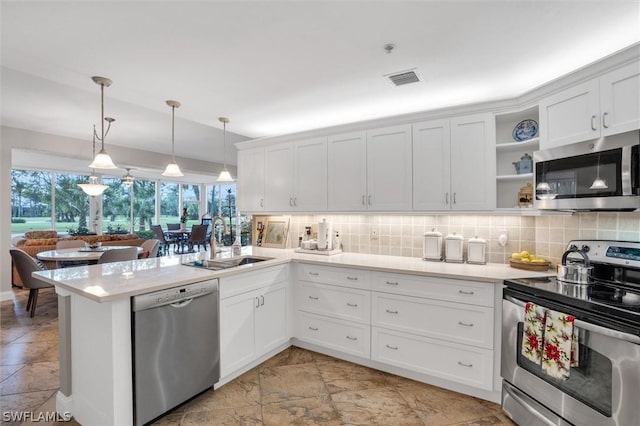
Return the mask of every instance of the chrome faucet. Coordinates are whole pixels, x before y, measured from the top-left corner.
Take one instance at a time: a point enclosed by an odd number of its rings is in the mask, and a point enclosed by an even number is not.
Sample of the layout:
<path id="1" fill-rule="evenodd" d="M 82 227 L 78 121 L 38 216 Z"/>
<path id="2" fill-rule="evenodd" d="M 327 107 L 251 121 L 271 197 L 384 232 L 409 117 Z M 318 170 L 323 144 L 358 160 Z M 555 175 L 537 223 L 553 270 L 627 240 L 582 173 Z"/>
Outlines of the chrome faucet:
<path id="1" fill-rule="evenodd" d="M 224 218 L 220 215 L 216 215 L 211 222 L 211 231 L 210 244 L 211 248 L 210 259 L 215 259 L 216 253 L 215 225 L 217 220 L 221 221 L 223 225 L 223 232 L 225 235 L 229 232 Z"/>

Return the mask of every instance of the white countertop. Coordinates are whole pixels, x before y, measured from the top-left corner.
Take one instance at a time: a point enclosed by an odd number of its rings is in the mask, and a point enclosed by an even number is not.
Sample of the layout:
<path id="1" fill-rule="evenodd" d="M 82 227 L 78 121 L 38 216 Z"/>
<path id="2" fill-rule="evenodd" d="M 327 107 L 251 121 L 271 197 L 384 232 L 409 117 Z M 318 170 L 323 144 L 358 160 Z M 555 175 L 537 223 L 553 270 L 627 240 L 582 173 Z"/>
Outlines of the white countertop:
<path id="1" fill-rule="evenodd" d="M 410 274 L 501 283 L 505 279 L 555 275 L 553 271 L 537 272 L 515 269 L 505 264 L 494 264 L 478 265 L 423 261 L 419 258 L 351 253 L 343 253 L 330 256 L 296 253 L 292 250 L 270 249 L 255 247 L 244 247 L 241 255 L 251 255 L 274 258 L 266 261 L 216 271 L 181 265 L 184 263 L 195 260 L 204 253 L 169 256 L 138 260 L 35 272 L 34 276 L 57 287 L 99 302 L 106 302 L 214 278 L 223 277 L 260 269 L 292 261 Z M 218 259 L 231 258 L 230 252 L 223 252 Z"/>

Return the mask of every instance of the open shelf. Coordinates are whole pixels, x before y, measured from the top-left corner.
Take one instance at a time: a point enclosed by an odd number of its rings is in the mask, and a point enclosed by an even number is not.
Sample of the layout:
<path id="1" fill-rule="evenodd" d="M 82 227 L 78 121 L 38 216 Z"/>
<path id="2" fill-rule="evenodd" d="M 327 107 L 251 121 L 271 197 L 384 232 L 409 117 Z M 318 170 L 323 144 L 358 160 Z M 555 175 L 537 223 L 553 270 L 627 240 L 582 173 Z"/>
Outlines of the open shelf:
<path id="1" fill-rule="evenodd" d="M 529 150 L 533 151 L 538 150 L 539 146 L 539 138 L 537 137 L 529 140 L 520 142 L 516 142 L 500 143 L 496 144 L 496 150 L 501 153 L 506 152 L 525 150 Z"/>
<path id="2" fill-rule="evenodd" d="M 532 181 L 533 177 L 533 173 L 527 173 L 523 174 L 501 175 L 496 176 L 496 180 L 501 181 Z"/>

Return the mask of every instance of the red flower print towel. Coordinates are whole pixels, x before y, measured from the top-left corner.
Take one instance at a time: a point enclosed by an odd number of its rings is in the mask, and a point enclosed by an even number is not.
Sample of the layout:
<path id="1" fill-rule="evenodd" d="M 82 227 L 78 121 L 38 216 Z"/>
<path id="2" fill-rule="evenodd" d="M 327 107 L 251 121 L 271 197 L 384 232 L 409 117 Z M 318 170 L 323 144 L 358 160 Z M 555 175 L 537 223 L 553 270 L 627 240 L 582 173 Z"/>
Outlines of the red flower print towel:
<path id="1" fill-rule="evenodd" d="M 570 366 L 572 365 L 572 346 L 574 330 L 573 324 L 574 320 L 573 316 L 551 310 L 547 310 L 545 319 L 544 342 L 542 365 L 542 369 L 550 376 L 562 380 L 568 379 Z"/>
<path id="2" fill-rule="evenodd" d="M 542 348 L 545 320 L 546 308 L 527 302 L 525 306 L 525 315 L 522 346 L 521 352 L 524 357 L 537 364 L 541 363 Z"/>

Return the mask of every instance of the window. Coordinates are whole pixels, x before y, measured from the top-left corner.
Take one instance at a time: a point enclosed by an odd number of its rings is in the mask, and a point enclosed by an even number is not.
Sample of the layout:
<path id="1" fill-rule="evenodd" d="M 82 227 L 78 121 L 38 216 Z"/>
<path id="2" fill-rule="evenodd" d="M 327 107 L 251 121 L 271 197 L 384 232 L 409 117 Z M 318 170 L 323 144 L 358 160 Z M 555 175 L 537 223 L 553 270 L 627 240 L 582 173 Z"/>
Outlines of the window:
<path id="1" fill-rule="evenodd" d="M 166 223 L 180 223 L 179 200 L 179 186 L 177 183 L 161 182 L 160 185 L 160 223 L 166 230 Z"/>
<path id="2" fill-rule="evenodd" d="M 183 208 L 187 208 L 187 229 L 190 229 L 192 225 L 201 223 L 199 210 L 200 200 L 200 185 L 182 184 L 182 202 Z"/>
<path id="3" fill-rule="evenodd" d="M 223 241 L 224 245 L 231 245 L 234 241 L 238 231 L 237 220 L 236 195 L 236 183 L 231 184 L 213 185 L 207 185 L 207 208 L 209 213 L 213 216 L 220 215 L 224 218 L 228 228 L 229 234 L 222 236 L 222 226 L 218 223 L 216 226 L 216 235 Z M 251 217 L 240 216 L 239 221 L 240 221 L 241 245 L 249 245 L 251 241 Z"/>
<path id="4" fill-rule="evenodd" d="M 26 170 L 19 170 L 13 169 L 11 173 L 11 213 L 12 217 L 11 230 L 12 233 L 23 233 L 30 230 L 47 230 L 53 228 L 51 214 L 52 210 L 51 189 L 51 173 L 47 172 Z"/>
<path id="5" fill-rule="evenodd" d="M 54 229 L 59 232 L 65 231 L 83 233 L 88 233 L 89 205 L 89 196 L 82 191 L 78 184 L 87 182 L 87 176 L 71 174 L 54 173 L 55 185 L 55 206 Z"/>
<path id="6" fill-rule="evenodd" d="M 123 184 L 120 178 L 103 178 L 102 183 L 109 186 L 102 195 L 102 231 L 106 233 L 128 233 L 131 229 L 131 221 L 130 217 L 131 207 L 130 186 Z"/>
<path id="7" fill-rule="evenodd" d="M 155 214 L 155 198 L 156 182 L 136 179 L 133 184 L 133 203 L 134 229 L 137 231 L 145 231 L 150 229 L 150 225 L 154 222 Z"/>

